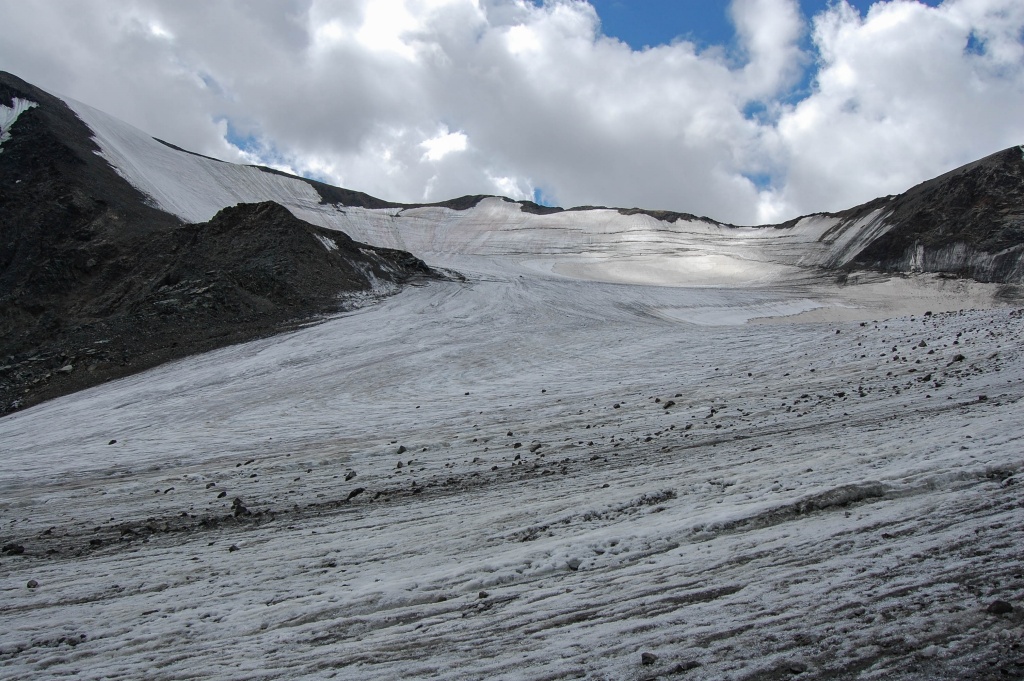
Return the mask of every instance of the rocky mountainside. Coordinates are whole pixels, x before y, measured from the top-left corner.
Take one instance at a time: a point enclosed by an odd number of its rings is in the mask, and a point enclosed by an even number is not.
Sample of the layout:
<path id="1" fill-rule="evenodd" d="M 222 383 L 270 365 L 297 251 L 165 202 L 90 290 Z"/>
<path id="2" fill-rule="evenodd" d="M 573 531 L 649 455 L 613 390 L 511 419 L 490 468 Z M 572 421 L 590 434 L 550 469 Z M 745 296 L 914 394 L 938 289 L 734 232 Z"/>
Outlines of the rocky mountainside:
<path id="1" fill-rule="evenodd" d="M 1012 147 L 971 163 L 916 186 L 900 195 L 881 198 L 835 215 L 841 221 L 822 238 L 828 240 L 846 229 L 869 224 L 874 227 L 870 238 L 857 240 L 855 249 L 836 251 L 824 266 L 892 272 L 937 272 L 969 278 L 984 282 L 1021 283 L 1024 279 L 1024 152 L 1021 147 Z"/>
<path id="2" fill-rule="evenodd" d="M 14 109 L 17 99 L 37 104 L 18 115 L 15 128 L 0 151 L 0 414 L 183 356 L 291 328 L 296 323 L 338 310 L 362 296 L 389 293 L 413 278 L 435 276 L 425 264 L 407 253 L 356 243 L 342 233 L 308 225 L 275 203 L 241 205 L 221 211 L 207 223 L 189 224 L 155 207 L 99 155 L 90 130 L 61 100 L 5 74 L 0 77 L 0 106 Z"/>

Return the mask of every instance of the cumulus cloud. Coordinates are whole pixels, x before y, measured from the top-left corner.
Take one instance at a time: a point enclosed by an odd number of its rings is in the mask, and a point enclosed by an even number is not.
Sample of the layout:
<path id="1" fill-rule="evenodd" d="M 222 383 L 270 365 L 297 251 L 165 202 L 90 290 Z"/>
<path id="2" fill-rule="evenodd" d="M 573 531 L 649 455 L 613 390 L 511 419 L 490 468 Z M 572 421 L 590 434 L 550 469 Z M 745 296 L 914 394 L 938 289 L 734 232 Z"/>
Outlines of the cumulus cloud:
<path id="1" fill-rule="evenodd" d="M 392 200 L 433 201 L 470 193 L 540 196 L 563 205 L 595 204 L 675 209 L 742 224 L 779 220 L 814 211 L 838 210 L 912 185 L 975 158 L 1024 141 L 1024 8 L 1018 0 L 948 0 L 934 8 L 909 0 L 877 1 L 864 16 L 841 0 L 809 21 L 801 16 L 795 0 L 733 0 L 729 11 L 737 32 L 735 44 L 701 48 L 684 40 L 639 51 L 603 34 L 596 9 L 579 0 L 311 0 L 186 3 L 151 0 L 48 2 L 1 0 L 0 66 L 32 82 L 96 106 L 175 144 L 232 161 L 270 164 Z"/>
<path id="2" fill-rule="evenodd" d="M 814 205 L 837 208 L 864 200 L 868 197 L 898 192 L 917 182 L 978 157 L 1024 141 L 1024 4 L 991 0 L 962 0 L 931 8 L 913 1 L 897 1 L 875 4 L 864 18 L 842 2 L 814 19 L 813 38 L 820 60 L 814 93 L 784 113 L 777 126 L 779 145 L 787 155 L 785 180 L 778 195 L 789 213 Z"/>

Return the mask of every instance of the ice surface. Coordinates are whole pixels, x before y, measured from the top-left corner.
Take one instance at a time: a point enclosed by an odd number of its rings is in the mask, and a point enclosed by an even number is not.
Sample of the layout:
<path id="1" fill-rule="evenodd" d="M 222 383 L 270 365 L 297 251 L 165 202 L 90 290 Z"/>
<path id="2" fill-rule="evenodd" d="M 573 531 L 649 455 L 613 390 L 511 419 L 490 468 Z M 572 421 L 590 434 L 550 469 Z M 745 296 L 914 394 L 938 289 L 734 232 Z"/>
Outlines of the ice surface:
<path id="1" fill-rule="evenodd" d="M 325 236 L 319 235 L 315 235 L 318 240 L 329 252 L 331 251 L 338 250 L 338 246 L 336 242 L 332 239 Z"/>
<path id="2" fill-rule="evenodd" d="M 803 663 L 812 678 L 972 678 L 974 656 L 995 659 L 1021 636 L 1019 621 L 989 616 L 984 607 L 995 597 L 1021 603 L 1019 486 L 1024 428 L 1020 313 L 1001 308 L 867 322 L 702 326 L 680 309 L 790 311 L 807 306 L 798 286 L 791 293 L 755 288 L 683 288 L 615 284 L 551 276 L 497 259 L 464 259 L 469 281 L 410 288 L 376 306 L 299 331 L 190 358 L 0 419 L 5 464 L 0 474 L 3 541 L 21 544 L 26 553 L 2 558 L 0 640 L 3 678 L 566 678 L 636 679 L 697 663 L 692 678 L 761 678 Z M 640 665 L 641 651 L 659 656 L 653 670 Z M 254 515 L 232 517 L 236 497 Z"/>
<path id="3" fill-rule="evenodd" d="M 38 105 L 34 102 L 20 98 L 13 98 L 12 106 L 8 106 L 0 104 L 0 147 L 2 147 L 3 143 L 11 138 L 11 129 L 14 123 L 23 112 Z"/>

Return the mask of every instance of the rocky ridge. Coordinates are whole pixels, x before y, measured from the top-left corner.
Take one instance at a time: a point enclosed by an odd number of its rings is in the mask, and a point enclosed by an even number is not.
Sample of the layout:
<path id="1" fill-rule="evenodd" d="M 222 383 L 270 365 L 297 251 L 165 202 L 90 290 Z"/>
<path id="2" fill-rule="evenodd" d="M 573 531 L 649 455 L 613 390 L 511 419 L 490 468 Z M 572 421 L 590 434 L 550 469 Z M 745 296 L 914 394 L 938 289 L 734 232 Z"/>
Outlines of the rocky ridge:
<path id="1" fill-rule="evenodd" d="M 208 222 L 189 225 L 155 207 L 101 158 L 86 125 L 60 100 L 9 75 L 0 75 L 0 105 L 11 107 L 17 98 L 39 104 L 18 116 L 16 132 L 3 143 L 0 160 L 0 414 L 192 354 L 286 330 L 299 323 L 348 308 L 368 298 L 395 292 L 405 282 L 439 275 L 408 253 L 356 243 L 342 233 L 309 225 L 275 203 L 250 204 L 224 209 Z"/>

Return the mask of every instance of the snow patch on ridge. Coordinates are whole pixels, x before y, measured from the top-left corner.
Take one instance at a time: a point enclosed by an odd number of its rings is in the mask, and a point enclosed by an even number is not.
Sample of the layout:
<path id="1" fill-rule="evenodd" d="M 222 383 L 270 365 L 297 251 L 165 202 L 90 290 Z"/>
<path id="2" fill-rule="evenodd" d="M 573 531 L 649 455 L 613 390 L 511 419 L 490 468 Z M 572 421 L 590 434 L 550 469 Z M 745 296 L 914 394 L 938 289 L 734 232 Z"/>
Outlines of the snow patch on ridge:
<path id="1" fill-rule="evenodd" d="M 101 149 L 100 155 L 109 162 L 121 176 L 151 199 L 156 207 L 191 223 L 207 221 L 221 209 L 241 203 L 254 203 L 273 200 L 289 207 L 311 208 L 320 204 L 320 196 L 309 184 L 297 179 L 262 171 L 255 167 L 232 164 L 174 150 L 132 126 L 82 103 L 66 98 L 65 102 L 94 133 L 94 140 Z"/>
<path id="2" fill-rule="evenodd" d="M 318 241 L 325 247 L 328 252 L 338 250 L 337 244 L 334 240 L 324 236 L 320 235 L 315 235 Z"/>
<path id="3" fill-rule="evenodd" d="M 20 98 L 14 98 L 10 107 L 0 104 L 0 147 L 11 138 L 10 130 L 14 123 L 23 112 L 31 108 L 38 106 L 35 102 Z"/>

